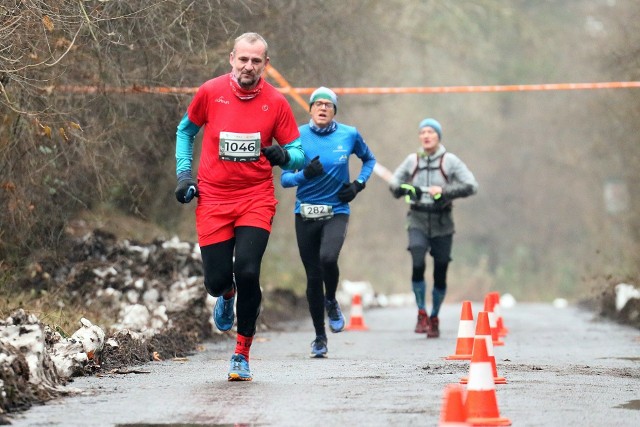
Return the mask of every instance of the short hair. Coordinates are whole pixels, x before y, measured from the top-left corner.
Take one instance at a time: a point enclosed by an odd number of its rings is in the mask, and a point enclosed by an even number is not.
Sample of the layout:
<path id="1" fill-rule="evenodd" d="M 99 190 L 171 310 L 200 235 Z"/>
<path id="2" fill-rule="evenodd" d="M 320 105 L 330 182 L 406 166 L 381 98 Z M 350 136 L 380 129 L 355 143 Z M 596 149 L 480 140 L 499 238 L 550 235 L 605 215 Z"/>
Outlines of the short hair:
<path id="1" fill-rule="evenodd" d="M 268 45 L 266 41 L 260 34 L 253 32 L 247 32 L 235 38 L 233 51 L 234 55 L 236 51 L 236 46 L 239 42 L 244 40 L 250 44 L 253 44 L 257 42 L 261 42 L 265 48 L 265 55 L 264 53 L 265 58 L 268 57 Z"/>

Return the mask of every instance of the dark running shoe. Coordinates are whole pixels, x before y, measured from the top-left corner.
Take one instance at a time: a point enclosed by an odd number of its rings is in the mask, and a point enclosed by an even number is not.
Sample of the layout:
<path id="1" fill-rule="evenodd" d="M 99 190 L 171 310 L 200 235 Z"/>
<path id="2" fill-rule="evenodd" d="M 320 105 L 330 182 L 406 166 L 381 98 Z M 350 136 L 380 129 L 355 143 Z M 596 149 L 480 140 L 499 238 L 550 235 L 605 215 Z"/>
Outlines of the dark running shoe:
<path id="1" fill-rule="evenodd" d="M 311 344 L 311 351 L 310 356 L 313 358 L 326 358 L 328 350 L 327 345 L 327 336 L 317 336 Z"/>
<path id="2" fill-rule="evenodd" d="M 249 364 L 244 355 L 234 354 L 231 358 L 230 363 L 230 367 L 228 375 L 228 381 L 252 381 L 252 375 L 250 371 Z"/>
<path id="3" fill-rule="evenodd" d="M 217 298 L 213 312 L 213 316 L 214 322 L 217 328 L 221 331 L 229 331 L 232 327 L 234 323 L 235 317 L 234 313 L 235 293 L 234 296 L 228 300 L 224 300 L 223 295 Z"/>
<path id="4" fill-rule="evenodd" d="M 340 308 L 338 301 L 334 299 L 333 301 L 325 300 L 325 305 L 329 320 L 329 324 L 330 330 L 334 333 L 340 332 L 344 329 L 345 325 L 345 320 Z"/>
<path id="5" fill-rule="evenodd" d="M 440 336 L 439 325 L 439 321 L 438 317 L 430 317 L 428 330 L 427 331 L 427 338 L 437 338 Z"/>

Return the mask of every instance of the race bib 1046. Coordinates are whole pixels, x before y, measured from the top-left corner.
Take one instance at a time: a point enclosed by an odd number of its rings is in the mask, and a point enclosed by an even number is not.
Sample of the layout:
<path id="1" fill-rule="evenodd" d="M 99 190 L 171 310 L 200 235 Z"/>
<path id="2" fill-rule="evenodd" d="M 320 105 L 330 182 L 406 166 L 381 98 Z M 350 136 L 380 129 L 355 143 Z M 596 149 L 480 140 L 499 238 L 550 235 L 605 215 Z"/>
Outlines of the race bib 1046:
<path id="1" fill-rule="evenodd" d="M 261 140 L 259 132 L 253 133 L 244 133 L 220 132 L 219 156 L 222 160 L 242 162 L 250 162 L 257 161 L 260 156 L 260 146 Z"/>

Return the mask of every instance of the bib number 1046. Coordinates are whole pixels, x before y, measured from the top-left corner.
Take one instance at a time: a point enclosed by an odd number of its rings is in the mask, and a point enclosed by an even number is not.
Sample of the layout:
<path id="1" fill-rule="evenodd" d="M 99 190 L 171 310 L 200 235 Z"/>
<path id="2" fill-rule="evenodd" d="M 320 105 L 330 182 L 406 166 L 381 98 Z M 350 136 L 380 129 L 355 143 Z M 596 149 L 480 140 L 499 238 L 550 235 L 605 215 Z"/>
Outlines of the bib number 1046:
<path id="1" fill-rule="evenodd" d="M 219 155 L 222 160 L 244 162 L 249 162 L 258 161 L 260 154 L 260 133 L 255 133 L 245 134 L 229 132 L 220 132 L 220 138 Z"/>

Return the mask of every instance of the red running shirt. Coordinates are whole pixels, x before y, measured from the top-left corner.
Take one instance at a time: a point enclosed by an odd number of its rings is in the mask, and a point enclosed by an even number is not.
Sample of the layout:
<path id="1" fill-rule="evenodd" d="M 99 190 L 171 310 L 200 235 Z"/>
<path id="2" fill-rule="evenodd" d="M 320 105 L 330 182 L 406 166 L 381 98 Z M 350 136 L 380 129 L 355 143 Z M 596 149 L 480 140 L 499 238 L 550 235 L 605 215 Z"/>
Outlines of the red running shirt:
<path id="1" fill-rule="evenodd" d="M 205 82 L 198 90 L 188 108 L 187 113 L 190 121 L 200 127 L 204 126 L 204 130 L 200 162 L 198 169 L 199 204 L 231 203 L 235 200 L 258 197 L 275 198 L 272 167 L 267 159 L 259 153 L 259 148 L 271 145 L 274 138 L 280 145 L 286 145 L 299 137 L 299 131 L 291 109 L 284 96 L 266 81 L 258 95 L 248 100 L 241 100 L 234 93 L 230 84 L 230 73 Z M 259 139 L 261 147 L 255 147 Z M 232 161 L 239 158 L 244 161 Z"/>

